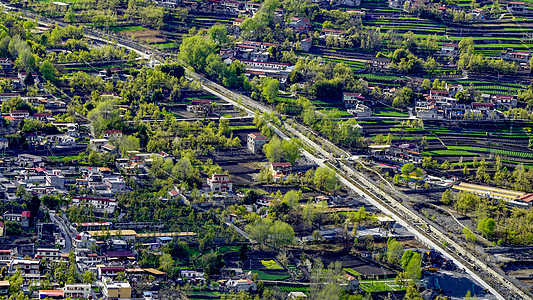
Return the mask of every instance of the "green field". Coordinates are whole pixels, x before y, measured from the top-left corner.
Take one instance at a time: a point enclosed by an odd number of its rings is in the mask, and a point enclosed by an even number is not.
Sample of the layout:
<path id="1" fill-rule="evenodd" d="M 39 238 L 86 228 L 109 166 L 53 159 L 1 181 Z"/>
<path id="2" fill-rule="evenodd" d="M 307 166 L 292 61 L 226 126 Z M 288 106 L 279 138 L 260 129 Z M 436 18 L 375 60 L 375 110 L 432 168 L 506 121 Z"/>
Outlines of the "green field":
<path id="1" fill-rule="evenodd" d="M 468 151 L 482 152 L 485 153 L 492 153 L 510 156 L 524 157 L 527 158 L 533 158 L 533 153 L 528 152 L 508 151 L 510 150 L 494 149 L 481 147 L 467 146 L 459 146 L 455 147 L 454 145 L 453 149 Z"/>
<path id="2" fill-rule="evenodd" d="M 396 291 L 405 290 L 405 288 L 401 287 L 393 282 L 393 281 L 388 280 L 386 281 L 361 281 L 360 284 L 361 289 L 365 291 L 366 292 L 377 292 Z"/>
<path id="3" fill-rule="evenodd" d="M 277 274 L 270 274 L 260 270 L 251 270 L 251 272 L 257 274 L 258 274 L 258 279 L 263 280 L 279 281 L 284 280 L 290 278 L 290 275 L 286 274 L 287 275 Z M 249 272 L 250 270 L 246 270 L 245 272 Z"/>
<path id="4" fill-rule="evenodd" d="M 410 115 L 406 112 L 403 112 L 396 109 L 391 108 L 387 107 L 376 107 L 374 110 L 373 115 L 377 116 L 392 117 L 407 117 Z"/>
<path id="5" fill-rule="evenodd" d="M 296 291 L 301 292 L 305 292 L 309 291 L 309 287 L 296 287 L 282 286 L 278 286 L 279 289 L 284 292 L 291 292 Z"/>
<path id="6" fill-rule="evenodd" d="M 172 49 L 179 48 L 179 44 L 174 42 L 168 42 L 170 43 L 154 44 L 154 46 L 160 49 Z"/>
<path id="7" fill-rule="evenodd" d="M 435 150 L 431 151 L 424 151 L 421 155 L 428 156 L 477 156 L 478 154 L 471 152 L 460 150 Z"/>
<path id="8" fill-rule="evenodd" d="M 144 30 L 148 30 L 147 28 L 140 26 L 113 26 L 109 27 L 110 30 L 115 32 L 128 31 L 135 31 Z"/>

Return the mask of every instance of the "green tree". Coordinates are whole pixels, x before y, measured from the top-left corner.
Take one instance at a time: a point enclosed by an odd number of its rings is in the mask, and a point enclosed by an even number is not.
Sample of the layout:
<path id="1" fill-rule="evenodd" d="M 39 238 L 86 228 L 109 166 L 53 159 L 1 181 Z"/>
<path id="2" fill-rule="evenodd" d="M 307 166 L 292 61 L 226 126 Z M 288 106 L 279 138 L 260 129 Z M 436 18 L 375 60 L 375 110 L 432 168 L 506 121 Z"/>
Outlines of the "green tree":
<path id="1" fill-rule="evenodd" d="M 395 239 L 391 238 L 389 238 L 387 242 L 387 262 L 392 265 L 399 265 L 403 252 L 403 245 Z"/>
<path id="2" fill-rule="evenodd" d="M 165 272 L 168 272 L 174 265 L 174 261 L 171 255 L 166 253 L 162 255 L 161 255 L 159 259 L 160 263 L 160 269 Z"/>
<path id="3" fill-rule="evenodd" d="M 321 190 L 329 192 L 332 192 L 338 189 L 339 185 L 339 182 L 334 171 L 329 168 L 325 166 L 323 166 L 316 169 L 314 176 L 313 182 L 316 187 Z"/>
<path id="4" fill-rule="evenodd" d="M 279 88 L 279 82 L 277 79 L 271 78 L 266 78 L 263 82 L 261 86 L 261 95 L 264 100 L 268 103 L 274 103 L 275 100 L 278 94 Z"/>
<path id="5" fill-rule="evenodd" d="M 228 37 L 228 33 L 225 25 L 220 24 L 216 24 L 211 27 L 208 31 L 208 35 L 210 36 L 211 40 L 215 42 L 218 46 L 222 47 L 226 47 L 229 44 L 230 40 Z"/>
<path id="6" fill-rule="evenodd" d="M 53 65 L 49 60 L 45 60 L 41 65 L 41 66 L 39 70 L 43 77 L 47 80 L 54 82 L 58 79 L 57 78 L 58 73 L 56 69 Z"/>
<path id="7" fill-rule="evenodd" d="M 263 152 L 267 158 L 270 162 L 281 162 L 284 155 L 283 152 L 282 145 L 282 141 L 276 136 L 274 136 L 269 142 L 263 146 Z"/>
<path id="8" fill-rule="evenodd" d="M 83 283 L 87 283 L 92 284 L 96 279 L 96 277 L 94 273 L 90 271 L 85 271 L 82 275 L 82 281 Z"/>
<path id="9" fill-rule="evenodd" d="M 207 40 L 200 36 L 193 36 L 191 37 L 185 38 L 180 46 L 179 58 L 194 68 L 198 71 L 203 71 L 207 65 L 207 57 L 211 54 L 216 54 L 216 44 L 210 40 Z"/>
<path id="10" fill-rule="evenodd" d="M 477 229 L 481 232 L 484 237 L 489 238 L 492 236 L 496 227 L 496 223 L 493 218 L 487 217 L 488 218 L 481 219 L 478 224 Z"/>
<path id="11" fill-rule="evenodd" d="M 448 189 L 442 194 L 441 198 L 441 202 L 442 202 L 447 205 L 449 205 L 451 203 L 452 199 L 451 195 L 451 191 L 452 190 Z"/>

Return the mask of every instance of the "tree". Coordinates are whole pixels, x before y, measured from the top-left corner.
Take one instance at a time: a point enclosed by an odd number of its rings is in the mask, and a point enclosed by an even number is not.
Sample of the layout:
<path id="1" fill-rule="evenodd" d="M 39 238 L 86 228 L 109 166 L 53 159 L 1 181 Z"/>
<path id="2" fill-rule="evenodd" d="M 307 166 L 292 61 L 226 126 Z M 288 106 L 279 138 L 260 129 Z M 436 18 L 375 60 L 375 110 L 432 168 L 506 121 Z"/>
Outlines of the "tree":
<path id="1" fill-rule="evenodd" d="M 448 189 L 442 194 L 441 198 L 441 202 L 442 202 L 447 205 L 451 203 L 452 199 L 451 195 L 451 191 L 452 190 Z"/>
<path id="2" fill-rule="evenodd" d="M 301 150 L 301 145 L 298 139 L 294 138 L 293 138 L 289 140 L 283 140 L 281 146 L 284 159 L 293 165 L 294 165 L 297 159 L 300 158 Z"/>
<path id="3" fill-rule="evenodd" d="M 85 271 L 82 275 L 82 281 L 83 283 L 87 283 L 92 284 L 96 279 L 96 277 L 94 273 L 90 271 Z"/>
<path id="4" fill-rule="evenodd" d="M 171 255 L 166 253 L 162 255 L 161 255 L 159 259 L 160 263 L 160 269 L 165 272 L 168 272 L 174 265 L 174 261 Z"/>
<path id="5" fill-rule="evenodd" d="M 30 73 L 28 73 L 24 79 L 24 84 L 28 89 L 28 87 L 32 87 L 35 83 L 35 80 L 32 74 Z"/>
<path id="6" fill-rule="evenodd" d="M 207 64 L 207 57 L 211 54 L 216 54 L 216 45 L 213 41 L 204 39 L 200 36 L 193 36 L 191 37 L 185 38 L 180 46 L 179 58 L 194 68 L 198 71 L 203 72 Z"/>
<path id="7" fill-rule="evenodd" d="M 252 224 L 247 225 L 245 229 L 249 234 L 251 239 L 255 240 L 255 241 L 264 246 L 270 245 L 276 248 L 286 244 L 291 243 L 294 238 L 294 231 L 292 227 L 288 224 L 279 220 L 273 221 L 267 218 L 257 220 Z"/>
<path id="8" fill-rule="evenodd" d="M 71 5 L 65 14 L 63 21 L 70 23 L 75 23 L 76 21 L 76 16 L 75 12 L 72 7 Z"/>
<path id="9" fill-rule="evenodd" d="M 328 192 L 332 192 L 338 189 L 339 183 L 335 173 L 336 172 L 325 166 L 323 166 L 316 169 L 314 176 L 313 183 L 318 189 L 323 190 Z"/>
<path id="10" fill-rule="evenodd" d="M 476 239 L 476 237 L 474 233 L 467 227 L 465 226 L 463 229 L 463 233 L 467 241 L 470 240 L 475 243 Z"/>
<path id="11" fill-rule="evenodd" d="M 493 235 L 496 225 L 496 224 L 493 218 L 487 217 L 479 221 L 477 229 L 481 232 L 484 237 L 489 238 Z"/>
<path id="12" fill-rule="evenodd" d="M 410 163 L 407 163 L 402 166 L 401 171 L 402 175 L 409 177 L 409 176 L 415 169 L 415 168 L 414 164 Z"/>
<path id="13" fill-rule="evenodd" d="M 139 150 L 140 148 L 140 139 L 130 135 L 124 135 L 116 140 L 115 143 L 119 150 L 122 155 L 124 155 L 129 151 Z"/>
<path id="14" fill-rule="evenodd" d="M 222 47 L 226 47 L 229 44 L 230 40 L 229 41 L 227 30 L 225 25 L 220 24 L 216 24 L 211 27 L 208 31 L 208 35 L 210 36 L 211 40 L 215 42 L 218 46 Z"/>
<path id="15" fill-rule="evenodd" d="M 230 133 L 231 131 L 231 129 L 229 123 L 229 119 L 225 118 L 221 118 L 219 121 L 218 134 L 221 135 L 226 135 Z"/>
<path id="16" fill-rule="evenodd" d="M 263 82 L 261 86 L 261 95 L 264 100 L 268 103 L 274 103 L 275 99 L 278 94 L 279 88 L 280 85 L 278 80 L 273 78 L 266 78 Z"/>
<path id="17" fill-rule="evenodd" d="M 6 221 L 5 223 L 5 227 L 6 235 L 9 236 L 15 235 L 19 235 L 22 233 L 22 229 L 20 224 L 18 222 L 14 222 Z"/>
<path id="18" fill-rule="evenodd" d="M 466 213 L 466 212 L 474 209 L 478 203 L 480 203 L 481 199 L 480 197 L 472 193 L 460 192 L 457 196 L 457 200 L 454 205 L 455 209 L 461 212 Z"/>
<path id="19" fill-rule="evenodd" d="M 395 239 L 391 238 L 389 238 L 387 242 L 387 262 L 392 265 L 399 265 L 400 263 L 401 257 L 403 253 L 403 248 L 402 244 Z"/>
<path id="20" fill-rule="evenodd" d="M 283 155 L 282 143 L 280 139 L 276 136 L 274 136 L 269 142 L 263 146 L 263 152 L 267 158 L 270 162 L 281 162 Z"/>
<path id="21" fill-rule="evenodd" d="M 404 269 L 407 275 L 410 279 L 414 281 L 418 281 L 421 277 L 422 270 L 421 265 L 422 259 L 420 254 L 418 253 L 413 253 L 409 261 Z"/>
<path id="22" fill-rule="evenodd" d="M 57 79 L 57 75 L 58 73 L 56 69 L 53 65 L 49 60 L 45 60 L 41 65 L 40 69 L 39 70 L 43 77 L 44 78 L 52 82 L 55 82 Z"/>

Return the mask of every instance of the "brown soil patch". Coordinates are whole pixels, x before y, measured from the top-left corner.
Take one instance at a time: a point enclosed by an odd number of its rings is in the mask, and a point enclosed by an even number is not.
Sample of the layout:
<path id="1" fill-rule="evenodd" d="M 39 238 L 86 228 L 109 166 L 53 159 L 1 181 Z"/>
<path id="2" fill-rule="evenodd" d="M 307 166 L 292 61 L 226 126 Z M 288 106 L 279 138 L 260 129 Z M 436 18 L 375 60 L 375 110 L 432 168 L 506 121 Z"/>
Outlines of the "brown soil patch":
<path id="1" fill-rule="evenodd" d="M 121 34 L 128 37 L 135 36 L 136 39 L 143 41 L 150 44 L 158 43 L 162 43 L 166 42 L 166 39 L 165 39 L 161 36 L 159 31 L 151 30 L 127 30 L 129 31 L 124 31 L 118 32 Z"/>

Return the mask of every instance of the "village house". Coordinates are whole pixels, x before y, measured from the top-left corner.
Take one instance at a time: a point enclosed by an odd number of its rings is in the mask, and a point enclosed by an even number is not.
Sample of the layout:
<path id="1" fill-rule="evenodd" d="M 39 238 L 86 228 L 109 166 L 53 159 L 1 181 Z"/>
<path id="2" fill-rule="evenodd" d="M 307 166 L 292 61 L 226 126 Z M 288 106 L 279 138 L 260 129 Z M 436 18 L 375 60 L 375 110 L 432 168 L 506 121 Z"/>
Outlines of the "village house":
<path id="1" fill-rule="evenodd" d="M 14 259 L 10 262 L 8 273 L 13 274 L 17 272 L 17 270 L 21 270 L 24 284 L 29 284 L 30 281 L 39 282 L 40 280 L 40 260 L 22 259 Z"/>
<path id="2" fill-rule="evenodd" d="M 4 138 L 5 137 L 0 137 L 0 150 L 3 149 L 9 148 L 9 143 L 8 139 Z"/>
<path id="3" fill-rule="evenodd" d="M 9 112 L 9 116 L 18 121 L 21 120 L 23 120 L 29 117 L 30 115 L 30 113 L 26 110 L 13 110 Z"/>
<path id="4" fill-rule="evenodd" d="M 56 261 L 60 260 L 60 255 L 61 253 L 59 249 L 55 248 L 37 248 L 35 256 L 35 259 L 41 260 L 52 261 Z"/>
<path id="5" fill-rule="evenodd" d="M 449 43 L 443 43 L 441 47 L 441 49 L 440 54 L 444 56 L 454 57 L 458 56 L 459 50 L 459 45 L 454 43 L 455 44 Z"/>
<path id="6" fill-rule="evenodd" d="M 247 148 L 253 153 L 257 153 L 262 151 L 263 147 L 267 142 L 267 141 L 266 137 L 258 133 L 249 133 L 247 136 Z"/>
<path id="7" fill-rule="evenodd" d="M 104 178 L 104 180 L 103 181 L 109 193 L 115 193 L 122 192 L 126 190 L 126 184 L 122 177 L 112 177 L 108 178 Z"/>
<path id="8" fill-rule="evenodd" d="M 389 149 L 389 157 L 392 159 L 404 161 L 408 161 L 413 163 L 418 164 L 422 163 L 422 156 L 419 150 L 421 149 L 417 145 L 409 143 L 405 143 L 403 144 L 399 144 L 391 145 Z"/>
<path id="9" fill-rule="evenodd" d="M 351 114 L 355 117 L 358 118 L 368 117 L 372 116 L 372 109 L 365 105 L 361 103 L 357 103 L 354 108 L 348 109 L 347 112 Z"/>
<path id="10" fill-rule="evenodd" d="M 512 1 L 507 4 L 507 11 L 511 13 L 521 14 L 525 12 L 525 4 L 524 2 Z"/>
<path id="11" fill-rule="evenodd" d="M 390 58 L 384 57 L 375 57 L 377 58 L 372 58 L 372 60 L 369 66 L 369 71 L 374 72 L 385 72 L 389 70 L 390 70 L 390 66 L 392 61 Z"/>
<path id="12" fill-rule="evenodd" d="M 117 200 L 113 198 L 108 198 L 89 196 L 74 196 L 72 199 L 72 204 L 82 207 L 87 207 L 92 206 L 94 212 L 96 213 L 112 215 L 117 207 Z"/>
<path id="13" fill-rule="evenodd" d="M 3 280 L 5 281 L 0 281 L 0 295 L 7 295 L 9 291 L 10 284 L 9 281 L 7 281 Z"/>
<path id="14" fill-rule="evenodd" d="M 131 299 L 131 294 L 132 290 L 131 286 L 129 282 L 121 282 L 103 281 L 103 288 L 102 290 L 103 294 L 106 299 Z"/>
<path id="15" fill-rule="evenodd" d="M 187 105 L 187 108 L 186 108 L 188 112 L 192 112 L 198 114 L 204 114 L 209 115 L 212 111 L 212 102 L 211 100 L 203 99 L 191 99 L 191 104 Z"/>
<path id="16" fill-rule="evenodd" d="M 288 27 L 292 29 L 294 31 L 298 33 L 305 33 L 309 31 L 311 27 L 311 25 L 310 20 L 306 18 L 295 17 L 291 17 L 289 21 Z"/>
<path id="17" fill-rule="evenodd" d="M 270 163 L 270 171 L 273 177 L 275 183 L 276 182 L 286 179 L 287 175 L 291 173 L 292 171 L 292 164 L 287 162 L 272 162 L 274 163 Z"/>
<path id="18" fill-rule="evenodd" d="M 204 283 L 206 282 L 204 270 L 187 270 L 181 269 L 180 272 L 181 277 L 198 284 L 199 283 Z"/>
<path id="19" fill-rule="evenodd" d="M 267 62 L 256 61 L 246 60 L 242 60 L 241 63 L 245 65 L 248 69 L 265 69 L 270 70 L 268 69 L 277 70 L 281 70 L 285 69 L 291 65 L 287 63 Z"/>
<path id="20" fill-rule="evenodd" d="M 121 130 L 105 130 L 103 134 L 103 138 L 105 139 L 114 138 L 119 138 L 123 136 L 123 135 Z"/>
<path id="21" fill-rule="evenodd" d="M 113 154 L 117 152 L 117 147 L 108 143 L 107 143 L 103 145 L 100 150 L 105 153 Z"/>
<path id="22" fill-rule="evenodd" d="M 310 36 L 309 38 L 303 39 L 300 42 L 300 47 L 302 51 L 309 52 L 313 44 L 312 43 L 313 40 Z"/>
<path id="23" fill-rule="evenodd" d="M 109 278 L 115 278 L 120 272 L 124 272 L 125 269 L 124 266 L 98 266 L 97 271 L 97 276 L 99 280 L 101 280 L 106 277 Z"/>
<path id="24" fill-rule="evenodd" d="M 4 213 L 3 217 L 4 221 L 16 222 L 20 224 L 22 228 L 27 228 L 29 227 L 29 223 L 30 217 L 31 215 L 29 211 L 24 211 L 21 213 Z"/>
<path id="25" fill-rule="evenodd" d="M 529 60 L 530 62 L 532 56 L 530 52 L 520 51 L 516 51 L 509 47 L 506 51 L 502 51 L 500 55 L 500 59 L 511 61 L 515 61 L 521 63 L 529 63 Z"/>
<path id="26" fill-rule="evenodd" d="M 257 290 L 257 285 L 251 280 L 247 278 L 242 278 L 244 279 L 231 279 L 226 282 L 226 287 L 235 292 L 239 292 L 241 291 L 248 292 L 252 292 Z"/>
<path id="27" fill-rule="evenodd" d="M 355 108 L 357 105 L 358 104 L 365 100 L 365 97 L 360 93 L 350 93 L 346 92 L 344 93 L 343 94 L 343 101 L 345 108 Z"/>
<path id="28" fill-rule="evenodd" d="M 102 147 L 108 143 L 108 139 L 90 139 L 89 142 L 89 146 L 93 148 L 92 149 L 99 151 L 103 148 Z"/>
<path id="29" fill-rule="evenodd" d="M 12 69 L 13 65 L 13 63 L 11 59 L 9 58 L 0 58 L 0 64 L 1 70 L 8 70 Z"/>
<path id="30" fill-rule="evenodd" d="M 207 183 L 211 191 L 216 192 L 232 192 L 233 185 L 233 181 L 229 179 L 229 175 L 225 174 L 213 174 L 212 177 L 207 179 Z"/>
<path id="31" fill-rule="evenodd" d="M 343 35 L 347 32 L 343 30 L 331 29 L 322 29 L 321 32 L 321 36 L 320 34 L 319 38 L 325 38 L 330 37 L 339 38 L 343 36 Z"/>
<path id="32" fill-rule="evenodd" d="M 0 102 L 3 102 L 8 100 L 12 98 L 20 97 L 20 94 L 18 93 L 0 93 Z"/>
<path id="33" fill-rule="evenodd" d="M 65 297 L 74 299 L 79 298 L 84 299 L 88 299 L 90 294 L 91 294 L 91 284 L 85 284 L 79 283 L 77 284 L 65 284 L 64 290 L 65 296 Z"/>

